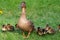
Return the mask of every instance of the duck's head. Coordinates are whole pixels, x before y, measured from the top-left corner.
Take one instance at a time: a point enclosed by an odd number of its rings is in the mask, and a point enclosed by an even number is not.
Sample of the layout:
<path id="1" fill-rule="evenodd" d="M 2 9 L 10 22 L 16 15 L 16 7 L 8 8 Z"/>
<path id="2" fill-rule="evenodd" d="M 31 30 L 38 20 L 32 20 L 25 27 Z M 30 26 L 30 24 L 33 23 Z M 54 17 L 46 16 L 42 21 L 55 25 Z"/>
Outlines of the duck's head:
<path id="1" fill-rule="evenodd" d="M 26 4 L 24 0 L 21 5 L 21 8 L 26 8 Z"/>

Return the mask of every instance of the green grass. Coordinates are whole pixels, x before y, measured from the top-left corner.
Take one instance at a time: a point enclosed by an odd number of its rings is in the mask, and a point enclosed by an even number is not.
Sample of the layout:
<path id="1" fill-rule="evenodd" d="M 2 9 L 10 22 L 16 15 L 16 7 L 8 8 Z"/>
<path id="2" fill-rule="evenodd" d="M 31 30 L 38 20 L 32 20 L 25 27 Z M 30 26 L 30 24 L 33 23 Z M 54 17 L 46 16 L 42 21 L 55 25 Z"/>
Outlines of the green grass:
<path id="1" fill-rule="evenodd" d="M 33 32 L 28 39 L 24 39 L 21 32 L 20 31 L 8 32 L 3 33 L 1 30 L 2 25 L 4 24 L 8 24 L 9 23 L 14 26 L 18 21 L 19 17 L 21 13 L 21 8 L 20 7 L 22 0 L 0 0 L 0 10 L 4 11 L 2 12 L 4 13 L 0 14 L 0 40 L 60 40 L 60 33 L 58 32 L 57 32 L 53 35 L 47 35 L 49 34 L 42 36 L 40 36 L 35 33 L 37 32 Z M 26 14 L 28 19 L 32 21 L 33 21 L 33 22 L 35 26 L 36 27 L 40 26 L 40 27 L 44 28 L 47 23 L 51 26 L 53 27 L 51 28 L 57 29 L 57 25 L 60 24 L 60 0 L 25 0 L 26 2 L 27 9 L 26 10 Z"/>

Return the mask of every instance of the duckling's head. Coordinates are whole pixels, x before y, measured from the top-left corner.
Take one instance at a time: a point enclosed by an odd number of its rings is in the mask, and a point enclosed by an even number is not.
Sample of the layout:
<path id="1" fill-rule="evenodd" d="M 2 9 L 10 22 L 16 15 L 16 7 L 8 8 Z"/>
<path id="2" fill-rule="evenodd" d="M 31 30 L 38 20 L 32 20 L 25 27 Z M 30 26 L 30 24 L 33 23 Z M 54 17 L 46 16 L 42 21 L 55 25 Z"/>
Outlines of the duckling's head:
<path id="1" fill-rule="evenodd" d="M 37 26 L 37 30 L 40 30 L 42 28 L 38 27 Z"/>
<path id="2" fill-rule="evenodd" d="M 7 24 L 7 26 L 12 26 L 9 24 Z"/>
<path id="3" fill-rule="evenodd" d="M 49 31 L 47 30 L 51 29 L 51 27 L 46 27 L 45 30 Z"/>
<path id="4" fill-rule="evenodd" d="M 46 27 L 49 27 L 49 24 L 46 24 Z"/>
<path id="5" fill-rule="evenodd" d="M 21 5 L 21 8 L 26 8 L 26 4 L 24 0 Z"/>
<path id="6" fill-rule="evenodd" d="M 43 30 L 39 27 L 37 27 L 37 31 L 41 31 Z"/>
<path id="7" fill-rule="evenodd" d="M 41 27 L 36 28 L 39 30 L 40 28 Z"/>
<path id="8" fill-rule="evenodd" d="M 16 28 L 18 28 L 18 24 L 15 24 Z"/>

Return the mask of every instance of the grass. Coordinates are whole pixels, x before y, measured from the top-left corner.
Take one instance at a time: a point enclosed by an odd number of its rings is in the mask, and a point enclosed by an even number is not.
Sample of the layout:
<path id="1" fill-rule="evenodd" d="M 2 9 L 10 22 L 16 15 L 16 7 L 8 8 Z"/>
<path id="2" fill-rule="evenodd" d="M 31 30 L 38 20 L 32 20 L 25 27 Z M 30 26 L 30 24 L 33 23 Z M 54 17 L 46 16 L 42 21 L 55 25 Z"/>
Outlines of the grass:
<path id="1" fill-rule="evenodd" d="M 48 34 L 44 36 L 39 36 L 35 33 L 37 32 L 33 32 L 28 39 L 24 39 L 21 32 L 20 31 L 8 32 L 3 33 L 1 30 L 2 25 L 4 24 L 8 24 L 9 23 L 14 26 L 18 21 L 19 17 L 21 13 L 21 10 L 20 5 L 22 1 L 23 0 L 0 0 L 0 10 L 4 11 L 2 12 L 4 13 L 0 14 L 0 40 L 60 40 L 60 33 L 58 32 L 57 32 L 53 35 L 48 35 Z M 26 5 L 27 7 L 26 12 L 27 18 L 33 22 L 35 26 L 36 27 L 40 26 L 40 27 L 44 28 L 47 23 L 51 26 L 53 27 L 51 28 L 57 29 L 57 25 L 60 24 L 60 0 L 24 0 L 26 1 Z"/>

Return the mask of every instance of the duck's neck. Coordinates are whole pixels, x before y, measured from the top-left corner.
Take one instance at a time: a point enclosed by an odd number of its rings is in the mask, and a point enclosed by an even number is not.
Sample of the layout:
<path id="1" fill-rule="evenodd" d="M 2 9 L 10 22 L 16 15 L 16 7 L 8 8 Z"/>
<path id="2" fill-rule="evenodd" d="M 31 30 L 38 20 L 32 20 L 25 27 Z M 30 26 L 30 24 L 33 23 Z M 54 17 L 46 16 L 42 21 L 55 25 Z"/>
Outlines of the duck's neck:
<path id="1" fill-rule="evenodd" d="M 26 10 L 26 8 L 22 8 L 22 13 L 25 14 Z"/>
<path id="2" fill-rule="evenodd" d="M 22 8 L 22 12 L 21 17 L 26 18 L 26 9 L 24 8 Z"/>

